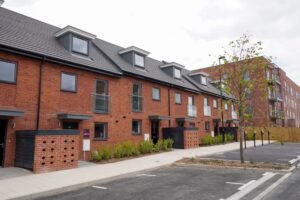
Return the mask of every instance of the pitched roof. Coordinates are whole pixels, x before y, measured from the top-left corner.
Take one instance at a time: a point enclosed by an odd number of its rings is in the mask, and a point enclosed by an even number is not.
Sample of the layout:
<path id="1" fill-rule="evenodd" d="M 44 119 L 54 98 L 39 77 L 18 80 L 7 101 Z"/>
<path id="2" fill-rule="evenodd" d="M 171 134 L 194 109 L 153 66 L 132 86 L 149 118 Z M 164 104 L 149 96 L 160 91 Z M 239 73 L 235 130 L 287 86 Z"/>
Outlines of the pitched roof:
<path id="1" fill-rule="evenodd" d="M 108 60 L 104 56 L 103 54 L 99 53 L 91 59 L 84 59 L 79 56 L 74 56 L 61 45 L 55 37 L 55 33 L 61 30 L 60 28 L 56 27 L 34 19 L 17 13 L 4 8 L 0 6 L 0 44 L 5 46 L 35 54 L 46 56 L 50 58 L 56 59 L 72 63 L 76 65 L 82 65 L 97 70 L 105 71 L 111 73 L 118 74 L 122 74 L 120 70 Z"/>
<path id="2" fill-rule="evenodd" d="M 0 7 L 0 46 L 11 48 L 27 52 L 31 54 L 45 56 L 75 65 L 80 65 L 90 69 L 102 71 L 113 74 L 123 75 L 123 73 L 138 77 L 141 77 L 161 82 L 186 89 L 196 92 L 203 92 L 215 95 L 219 95 L 219 90 L 209 83 L 205 86 L 197 83 L 188 76 L 190 71 L 182 68 L 183 77 L 181 80 L 175 79 L 164 72 L 160 67 L 166 63 L 149 57 L 145 57 L 145 69 L 137 68 L 133 66 L 122 58 L 122 56 L 118 52 L 127 49 L 113 44 L 97 38 L 92 40 L 91 45 L 97 50 L 90 59 L 75 55 L 68 51 L 60 43 L 54 35 L 62 29 L 34 19 L 9 10 L 2 7 Z"/>

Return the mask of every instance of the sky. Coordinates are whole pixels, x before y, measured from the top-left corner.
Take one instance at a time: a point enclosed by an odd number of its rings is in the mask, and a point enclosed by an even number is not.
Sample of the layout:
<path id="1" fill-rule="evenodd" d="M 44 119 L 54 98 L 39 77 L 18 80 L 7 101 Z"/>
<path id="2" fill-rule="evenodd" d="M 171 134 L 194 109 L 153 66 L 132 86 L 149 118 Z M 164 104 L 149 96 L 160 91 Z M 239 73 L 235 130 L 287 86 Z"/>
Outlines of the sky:
<path id="1" fill-rule="evenodd" d="M 300 67 L 298 59 L 300 59 L 300 0 L 174 0 L 48 0 L 5 0 L 4 7 L 45 22 L 62 28 L 68 25 L 76 27 L 96 35 L 100 38 L 123 47 L 136 46 L 150 52 L 149 56 L 159 60 L 179 63 L 191 70 L 211 66 L 222 52 L 222 47 L 227 47 L 229 42 L 238 38 L 243 34 L 251 35 L 251 41 L 261 41 L 263 45 L 263 55 L 275 57 L 274 62 L 285 71 L 293 81 L 300 85 Z"/>

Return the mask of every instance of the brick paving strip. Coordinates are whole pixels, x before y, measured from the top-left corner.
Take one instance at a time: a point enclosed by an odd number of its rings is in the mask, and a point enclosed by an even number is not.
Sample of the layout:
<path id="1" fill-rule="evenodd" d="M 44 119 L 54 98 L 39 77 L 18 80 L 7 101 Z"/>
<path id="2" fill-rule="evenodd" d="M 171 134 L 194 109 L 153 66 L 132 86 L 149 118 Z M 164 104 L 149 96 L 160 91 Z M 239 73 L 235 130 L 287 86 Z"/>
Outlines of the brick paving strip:
<path id="1" fill-rule="evenodd" d="M 102 164 L 86 167 L 60 171 L 30 175 L 0 180 L 0 199 L 28 199 L 51 195 L 93 185 L 96 183 L 112 180 L 135 173 L 149 170 L 165 166 L 170 165 L 176 161 L 186 157 L 205 156 L 211 154 L 229 151 L 239 149 L 239 142 L 231 143 L 230 144 L 195 148 L 196 149 L 178 150 L 152 155 L 139 158 L 122 161 L 114 163 Z M 253 142 L 247 142 L 247 146 L 249 147 L 253 146 Z"/>

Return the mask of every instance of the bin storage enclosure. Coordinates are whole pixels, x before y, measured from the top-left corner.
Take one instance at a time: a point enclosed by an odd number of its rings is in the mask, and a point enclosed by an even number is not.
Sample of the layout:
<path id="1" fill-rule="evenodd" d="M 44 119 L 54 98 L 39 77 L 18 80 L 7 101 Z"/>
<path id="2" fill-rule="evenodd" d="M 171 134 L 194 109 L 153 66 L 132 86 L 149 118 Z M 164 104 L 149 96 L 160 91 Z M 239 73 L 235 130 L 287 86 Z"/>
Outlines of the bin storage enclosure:
<path id="1" fill-rule="evenodd" d="M 78 159 L 79 135 L 79 130 L 25 130 L 23 131 L 16 131 L 16 137 L 15 160 L 15 166 L 18 167 L 29 169 L 36 173 L 52 171 L 73 168 L 77 167 L 78 163 Z"/>
<path id="2" fill-rule="evenodd" d="M 176 127 L 175 127 L 170 127 L 172 128 L 163 128 L 163 139 L 167 139 L 169 138 L 173 140 L 174 141 L 173 148 L 182 149 L 196 148 L 199 147 L 199 133 L 197 128 Z"/>

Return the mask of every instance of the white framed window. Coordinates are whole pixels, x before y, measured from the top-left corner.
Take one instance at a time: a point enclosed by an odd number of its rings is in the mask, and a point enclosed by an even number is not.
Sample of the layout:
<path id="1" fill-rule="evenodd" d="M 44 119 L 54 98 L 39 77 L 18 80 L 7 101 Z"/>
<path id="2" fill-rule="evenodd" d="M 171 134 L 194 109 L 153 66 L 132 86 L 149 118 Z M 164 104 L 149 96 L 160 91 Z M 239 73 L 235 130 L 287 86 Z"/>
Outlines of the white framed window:
<path id="1" fill-rule="evenodd" d="M 207 77 L 203 76 L 201 76 L 201 84 L 206 85 L 207 85 Z"/>
<path id="2" fill-rule="evenodd" d="M 155 100 L 160 100 L 160 89 L 158 88 L 152 88 L 152 99 Z"/>
<path id="3" fill-rule="evenodd" d="M 213 108 L 218 108 L 218 103 L 216 99 L 213 99 Z"/>
<path id="4" fill-rule="evenodd" d="M 175 103 L 177 104 L 181 104 L 181 93 L 177 92 L 175 94 Z"/>
<path id="5" fill-rule="evenodd" d="M 225 110 L 228 110 L 228 103 L 225 103 L 224 106 Z"/>
<path id="6" fill-rule="evenodd" d="M 181 79 L 181 70 L 176 68 L 174 68 L 174 77 L 178 79 Z"/>
<path id="7" fill-rule="evenodd" d="M 72 38 L 72 51 L 78 53 L 87 55 L 88 53 L 88 41 L 84 39 L 74 36 Z"/>
<path id="8" fill-rule="evenodd" d="M 135 65 L 139 66 L 140 67 L 144 67 L 145 63 L 145 59 L 144 56 L 142 56 L 138 54 L 134 54 L 134 61 Z"/>

